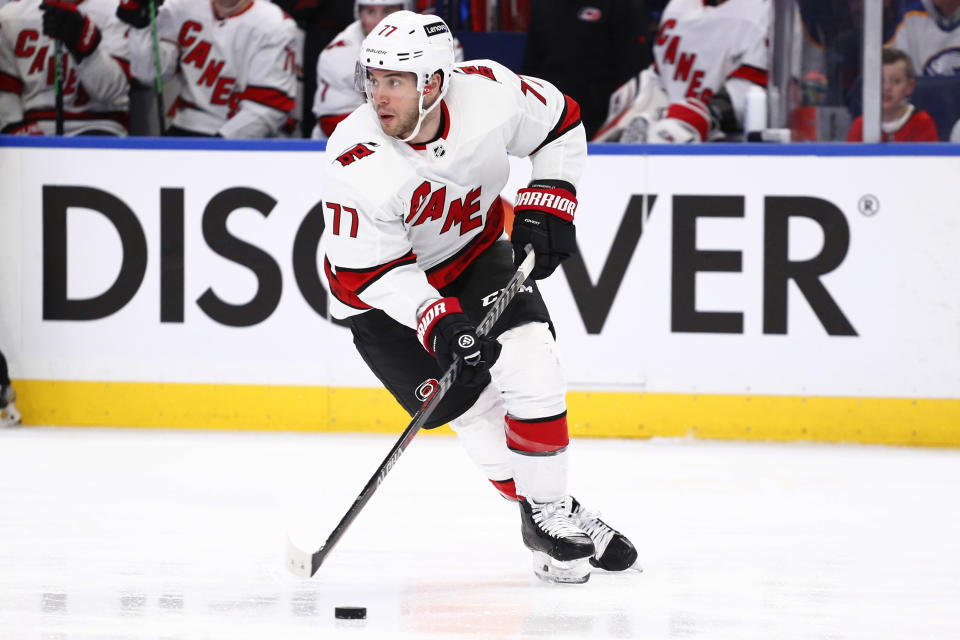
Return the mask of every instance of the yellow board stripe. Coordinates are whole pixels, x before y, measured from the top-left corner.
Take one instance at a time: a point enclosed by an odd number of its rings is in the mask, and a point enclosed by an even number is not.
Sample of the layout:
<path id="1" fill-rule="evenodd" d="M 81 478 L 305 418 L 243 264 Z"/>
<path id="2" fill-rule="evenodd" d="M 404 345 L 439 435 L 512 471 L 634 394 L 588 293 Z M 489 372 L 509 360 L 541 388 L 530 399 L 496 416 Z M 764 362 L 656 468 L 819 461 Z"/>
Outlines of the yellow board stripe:
<path id="1" fill-rule="evenodd" d="M 960 446 L 960 399 L 862 398 L 602 392 L 573 392 L 568 393 L 568 417 L 572 436 L 637 438 L 694 436 L 698 438 L 783 441 L 800 440 L 941 446 Z M 399 433 L 411 420 L 384 389 L 366 388 L 162 383 L 14 380 L 18 403 L 26 425 L 112 426 L 192 429 Z M 446 426 L 436 432 L 450 432 Z"/>

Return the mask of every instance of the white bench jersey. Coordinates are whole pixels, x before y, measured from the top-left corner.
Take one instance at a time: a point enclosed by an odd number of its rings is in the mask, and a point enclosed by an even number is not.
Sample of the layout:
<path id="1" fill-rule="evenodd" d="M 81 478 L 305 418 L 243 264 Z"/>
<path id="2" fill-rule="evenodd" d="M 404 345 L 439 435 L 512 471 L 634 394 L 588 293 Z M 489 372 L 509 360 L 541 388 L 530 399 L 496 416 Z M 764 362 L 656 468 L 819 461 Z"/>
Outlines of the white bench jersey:
<path id="1" fill-rule="evenodd" d="M 65 135 L 75 135 L 92 130 L 105 131 L 118 135 L 126 135 L 129 128 L 129 68 L 124 24 L 115 17 L 116 2 L 111 0 L 83 0 L 77 8 L 100 29 L 101 42 L 95 51 L 78 64 L 65 46 L 62 47 L 64 65 L 63 98 Z M 30 125 L 32 132 L 55 135 L 55 42 L 42 32 L 41 0 L 19 0 L 6 4 L 0 11 L 0 129 L 19 122 Z"/>
<path id="2" fill-rule="evenodd" d="M 167 78 L 179 73 L 181 88 L 176 104 L 173 125 L 202 134 L 222 136 L 228 138 L 252 138 L 276 136 L 294 113 L 297 85 L 297 31 L 294 21 L 275 5 L 265 0 L 254 0 L 243 12 L 224 18 L 218 16 L 211 2 L 200 0 L 169 0 L 160 7 L 157 19 L 162 75 Z M 156 75 L 151 29 L 131 29 L 128 34 L 133 75 L 145 84 L 153 84 Z"/>
<path id="3" fill-rule="evenodd" d="M 718 6 L 706 6 L 702 0 L 671 0 L 664 10 L 657 38 L 654 45 L 655 67 L 671 102 L 678 102 L 690 98 L 700 99 L 706 105 L 715 93 L 726 84 L 738 116 L 742 120 L 746 90 L 750 85 L 767 86 L 768 33 L 770 14 L 770 0 L 730 0 Z"/>

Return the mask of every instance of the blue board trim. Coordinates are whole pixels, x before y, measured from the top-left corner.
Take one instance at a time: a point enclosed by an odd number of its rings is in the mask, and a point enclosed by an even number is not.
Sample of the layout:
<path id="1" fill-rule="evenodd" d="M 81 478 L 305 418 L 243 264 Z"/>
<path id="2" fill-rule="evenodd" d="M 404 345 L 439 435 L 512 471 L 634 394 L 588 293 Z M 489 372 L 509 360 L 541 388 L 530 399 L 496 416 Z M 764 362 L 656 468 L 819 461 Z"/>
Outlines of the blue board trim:
<path id="1" fill-rule="evenodd" d="M 588 150 L 591 155 L 656 155 L 679 156 L 809 156 L 836 157 L 913 156 L 960 157 L 960 143 L 901 143 L 893 144 L 833 143 L 809 143 L 787 144 L 763 143 L 719 143 L 695 145 L 663 145 L 591 143 Z M 326 150 L 326 141 L 296 139 L 236 140 L 205 138 L 127 137 L 127 138 L 20 136 L 0 135 L 0 147 L 168 150 L 299 152 L 313 152 Z"/>

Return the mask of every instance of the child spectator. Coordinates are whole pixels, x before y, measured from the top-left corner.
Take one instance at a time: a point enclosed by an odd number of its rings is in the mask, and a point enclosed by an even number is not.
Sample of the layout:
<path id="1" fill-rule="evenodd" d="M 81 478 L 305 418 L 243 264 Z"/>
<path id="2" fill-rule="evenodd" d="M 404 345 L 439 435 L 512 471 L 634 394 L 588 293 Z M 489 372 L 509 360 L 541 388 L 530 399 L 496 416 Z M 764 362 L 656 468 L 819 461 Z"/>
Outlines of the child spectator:
<path id="1" fill-rule="evenodd" d="M 909 101 L 916 83 L 914 69 L 910 59 L 905 52 L 898 49 L 890 48 L 882 50 L 882 142 L 935 142 L 939 139 L 935 124 L 931 116 L 926 112 L 915 108 Z M 847 142 L 861 142 L 863 138 L 863 118 L 859 115 L 851 125 L 847 137 Z"/>

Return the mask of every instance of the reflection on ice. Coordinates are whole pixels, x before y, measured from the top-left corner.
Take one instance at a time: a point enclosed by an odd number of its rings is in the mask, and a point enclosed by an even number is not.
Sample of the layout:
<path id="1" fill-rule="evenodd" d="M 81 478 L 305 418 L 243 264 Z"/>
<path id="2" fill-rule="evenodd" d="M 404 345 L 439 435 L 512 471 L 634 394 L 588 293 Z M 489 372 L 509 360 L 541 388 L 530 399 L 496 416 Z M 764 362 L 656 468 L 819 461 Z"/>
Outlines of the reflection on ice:
<path id="1" fill-rule="evenodd" d="M 688 441 L 575 441 L 572 446 L 571 489 L 623 529 L 638 546 L 644 573 L 594 574 L 586 585 L 548 585 L 534 578 L 520 538 L 518 512 L 490 489 L 451 439 L 420 435 L 313 579 L 291 576 L 282 565 L 285 535 L 316 549 L 342 515 L 392 442 L 391 437 L 28 428 L 0 433 L 0 636 L 3 640 L 349 638 L 447 639 L 540 638 L 880 639 L 960 637 L 960 550 L 960 512 L 951 508 L 960 479 L 959 451 L 840 446 L 715 443 Z M 367 606 L 367 620 L 334 620 L 334 606 Z"/>

